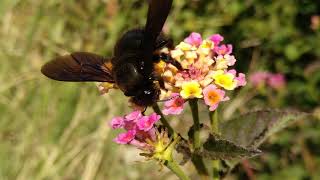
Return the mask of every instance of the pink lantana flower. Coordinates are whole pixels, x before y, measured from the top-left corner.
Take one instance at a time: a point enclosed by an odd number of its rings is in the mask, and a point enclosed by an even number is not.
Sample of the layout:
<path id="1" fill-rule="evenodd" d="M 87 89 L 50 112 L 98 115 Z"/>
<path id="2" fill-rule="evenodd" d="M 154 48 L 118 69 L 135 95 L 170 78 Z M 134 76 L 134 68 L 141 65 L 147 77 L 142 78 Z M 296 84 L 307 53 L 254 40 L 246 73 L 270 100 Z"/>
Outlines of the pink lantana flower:
<path id="1" fill-rule="evenodd" d="M 133 112 L 126 116 L 125 117 L 129 119 L 122 118 L 124 124 L 123 128 L 127 131 L 126 132 L 119 134 L 113 141 L 119 144 L 128 144 L 136 147 L 146 152 L 145 153 L 146 157 L 155 157 L 156 159 L 163 158 L 163 153 L 167 155 L 173 153 L 169 146 L 172 144 L 168 136 L 168 132 L 165 130 L 160 130 L 160 131 L 156 128 L 155 123 L 160 119 L 160 115 L 153 113 L 147 116 L 143 116 L 141 112 Z M 114 120 L 114 124 L 119 124 L 118 121 L 121 121 L 121 117 Z M 125 127 L 130 125 L 130 128 Z M 171 145 L 174 146 L 175 144 Z"/>
<path id="2" fill-rule="evenodd" d="M 121 128 L 124 126 L 124 118 L 120 117 L 116 117 L 112 119 L 110 124 L 112 128 L 112 129 L 116 129 Z"/>
<path id="3" fill-rule="evenodd" d="M 267 79 L 267 84 L 272 88 L 276 89 L 280 89 L 284 87 L 286 83 L 286 82 L 285 78 L 283 74 L 278 73 L 276 74 L 269 74 L 268 81 Z"/>
<path id="4" fill-rule="evenodd" d="M 230 98 L 225 96 L 225 91 L 224 91 L 220 89 L 216 89 L 218 88 L 214 85 L 210 85 L 205 88 L 204 89 L 203 91 L 205 103 L 206 104 L 211 107 L 209 109 L 210 111 L 214 111 L 218 106 L 221 101 L 226 101 Z"/>
<path id="5" fill-rule="evenodd" d="M 224 45 L 216 46 L 215 45 L 214 52 L 217 53 L 218 55 L 222 55 L 231 54 L 233 49 L 232 45 L 230 44 L 227 45 L 223 44 Z"/>
<path id="6" fill-rule="evenodd" d="M 166 101 L 164 105 L 165 107 L 162 111 L 164 115 L 174 114 L 177 115 L 181 113 L 183 111 L 184 107 L 185 101 L 179 94 L 180 93 L 173 93 L 170 100 Z"/>
<path id="7" fill-rule="evenodd" d="M 311 16 L 311 22 L 310 26 L 312 30 L 316 30 L 319 29 L 320 25 L 320 16 L 318 15 L 315 15 Z"/>
<path id="8" fill-rule="evenodd" d="M 183 78 L 181 79 L 185 81 L 196 80 L 202 80 L 204 77 L 201 69 L 199 69 L 193 66 L 189 66 L 189 69 L 187 70 L 185 70 L 181 72 L 177 73 L 176 78 L 176 79 Z"/>
<path id="9" fill-rule="evenodd" d="M 136 125 L 137 120 L 133 120 L 135 121 L 124 121 L 124 123 L 123 128 L 128 131 L 131 130 L 136 130 L 137 123 Z"/>
<path id="10" fill-rule="evenodd" d="M 266 82 L 267 78 L 268 78 L 270 73 L 266 72 L 256 72 L 254 73 L 249 76 L 249 80 L 252 84 L 252 85 L 256 87 L 263 86 Z"/>
<path id="11" fill-rule="evenodd" d="M 189 77 L 194 80 L 200 79 L 204 78 L 202 76 L 202 74 L 201 70 L 196 68 L 192 66 L 191 65 L 188 71 Z"/>
<path id="12" fill-rule="evenodd" d="M 156 138 L 156 130 L 154 124 L 160 119 L 160 115 L 155 114 L 157 113 L 152 113 L 151 115 L 147 116 L 143 116 L 141 112 L 139 111 L 134 111 L 123 118 L 119 117 L 113 118 L 111 125 L 118 128 L 122 128 L 126 130 L 126 132 L 124 133 L 119 134 L 114 140 L 116 143 L 121 144 L 130 144 L 136 146 L 141 149 L 145 148 L 146 149 L 151 148 L 148 144 L 147 140 L 152 140 L 153 142 Z"/>
<path id="13" fill-rule="evenodd" d="M 222 36 L 219 34 L 215 34 L 211 35 L 208 39 L 212 41 L 212 43 L 213 41 L 215 46 L 216 46 L 220 44 L 220 42 L 224 40 L 223 36 Z"/>
<path id="14" fill-rule="evenodd" d="M 130 145 L 132 145 L 138 148 L 139 149 L 143 150 L 152 149 L 152 147 L 148 144 L 146 142 L 142 142 L 138 140 L 134 139 L 130 142 Z"/>
<path id="15" fill-rule="evenodd" d="M 227 54 L 225 55 L 219 55 L 216 57 L 215 58 L 216 63 L 215 68 L 218 69 L 226 69 L 230 66 L 233 66 L 235 64 L 236 60 L 234 56 L 232 55 Z"/>
<path id="16" fill-rule="evenodd" d="M 151 128 L 147 131 L 141 130 L 137 130 L 136 137 L 135 135 L 135 140 L 142 142 L 145 142 L 147 145 L 148 141 L 147 143 L 148 140 L 152 140 L 152 141 L 156 139 L 156 132 L 157 130 L 153 127 Z"/>
<path id="17" fill-rule="evenodd" d="M 154 123 L 155 123 L 160 119 L 160 115 L 155 114 L 157 113 L 153 113 L 149 116 L 144 116 L 137 121 L 137 126 L 139 130 L 148 131 L 153 127 Z"/>
<path id="18" fill-rule="evenodd" d="M 245 86 L 247 84 L 245 74 L 241 73 L 239 73 L 238 77 L 235 78 L 236 81 L 237 79 L 237 84 L 238 88 L 240 86 Z"/>
<path id="19" fill-rule="evenodd" d="M 121 144 L 127 144 L 134 139 L 135 135 L 136 135 L 136 131 L 134 130 L 130 130 L 124 133 L 119 134 L 114 140 L 116 143 Z"/>
<path id="20" fill-rule="evenodd" d="M 143 116 L 142 115 L 141 111 L 137 110 L 138 111 L 134 111 L 129 114 L 125 116 L 125 120 L 127 121 L 131 121 L 139 119 L 139 118 Z"/>
<path id="21" fill-rule="evenodd" d="M 241 73 L 240 72 L 237 77 L 237 74 L 237 73 L 235 69 L 232 69 L 227 72 L 230 73 L 234 75 L 235 77 L 236 82 L 237 80 L 237 87 L 244 86 L 245 86 L 247 82 L 246 81 L 245 74 Z"/>
<path id="22" fill-rule="evenodd" d="M 184 42 L 188 43 L 189 44 L 193 45 L 197 47 L 200 46 L 201 42 L 202 44 L 202 38 L 200 34 L 198 33 L 192 32 L 194 33 L 192 33 L 186 38 L 185 38 Z"/>

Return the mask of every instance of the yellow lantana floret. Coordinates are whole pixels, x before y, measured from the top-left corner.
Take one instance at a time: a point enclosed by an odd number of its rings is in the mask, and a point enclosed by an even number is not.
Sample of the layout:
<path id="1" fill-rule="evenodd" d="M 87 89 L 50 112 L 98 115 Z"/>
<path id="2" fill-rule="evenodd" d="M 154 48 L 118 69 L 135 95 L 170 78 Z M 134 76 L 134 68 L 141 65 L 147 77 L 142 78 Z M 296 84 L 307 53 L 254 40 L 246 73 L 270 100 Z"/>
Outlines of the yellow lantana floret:
<path id="1" fill-rule="evenodd" d="M 154 66 L 155 73 L 156 71 L 158 75 L 159 74 L 163 73 L 166 66 L 166 63 L 162 60 L 160 60 L 160 62 L 154 65 Z"/>
<path id="2" fill-rule="evenodd" d="M 229 68 L 228 67 L 228 63 L 226 59 L 227 58 L 222 57 L 224 56 L 219 56 L 216 58 L 216 62 L 215 69 L 220 70 Z"/>
<path id="3" fill-rule="evenodd" d="M 202 90 L 199 83 L 195 81 L 189 81 L 191 82 L 186 82 L 182 84 L 182 91 L 180 93 L 181 97 L 185 99 L 196 98 L 200 98 L 204 97 L 202 95 Z"/>
<path id="4" fill-rule="evenodd" d="M 186 52 L 185 53 L 186 59 L 196 59 L 197 57 L 197 53 L 194 51 L 188 51 Z"/>
<path id="5" fill-rule="evenodd" d="M 172 71 L 168 70 L 166 70 L 163 74 L 162 76 L 166 82 L 173 82 L 174 78 Z"/>
<path id="6" fill-rule="evenodd" d="M 192 45 L 189 44 L 184 42 L 181 42 L 180 44 L 176 46 L 176 49 L 181 49 L 183 51 L 188 51 L 192 49 Z"/>
<path id="7" fill-rule="evenodd" d="M 209 54 L 211 50 L 212 48 L 213 50 L 214 44 L 211 40 L 204 40 L 200 46 L 199 47 L 197 51 L 200 55 L 205 56 Z"/>
<path id="8" fill-rule="evenodd" d="M 233 90 L 235 89 L 237 85 L 237 81 L 235 79 L 234 75 L 230 73 L 226 73 L 222 70 L 219 70 L 214 73 L 213 73 L 212 77 L 214 80 L 215 84 L 216 84 L 222 87 L 227 90 Z"/>
<path id="9" fill-rule="evenodd" d="M 176 49 L 171 51 L 170 50 L 171 57 L 179 61 L 181 56 L 185 55 L 184 54 L 184 52 L 180 49 Z"/>

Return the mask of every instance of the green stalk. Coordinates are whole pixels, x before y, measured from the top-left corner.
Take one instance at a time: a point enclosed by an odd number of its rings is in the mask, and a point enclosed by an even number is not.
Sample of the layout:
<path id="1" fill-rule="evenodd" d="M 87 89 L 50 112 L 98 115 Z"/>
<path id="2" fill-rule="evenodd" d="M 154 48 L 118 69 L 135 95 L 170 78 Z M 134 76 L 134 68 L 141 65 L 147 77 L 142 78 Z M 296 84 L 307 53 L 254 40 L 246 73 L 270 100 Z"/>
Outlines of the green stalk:
<path id="1" fill-rule="evenodd" d="M 190 180 L 190 179 L 182 170 L 177 163 L 173 160 L 169 161 L 165 161 L 164 165 L 168 168 L 179 177 L 180 180 Z"/>
<path id="2" fill-rule="evenodd" d="M 212 112 L 211 110 L 209 114 L 210 117 L 212 132 L 216 134 L 219 134 L 219 126 L 218 113 L 218 109 L 216 109 L 216 110 Z"/>
<path id="3" fill-rule="evenodd" d="M 219 124 L 218 113 L 218 109 L 217 109 L 213 112 L 210 111 L 209 115 L 211 123 L 211 127 L 212 131 L 214 134 L 218 134 L 218 135 L 220 134 L 219 129 Z M 212 179 L 215 180 L 219 180 L 220 178 L 219 174 L 220 164 L 220 160 L 212 160 L 212 172 L 213 170 L 212 177 L 213 175 Z"/>
<path id="4" fill-rule="evenodd" d="M 161 122 L 168 130 L 169 135 L 172 135 L 174 132 L 173 128 L 171 126 L 166 119 L 160 109 L 157 103 L 155 103 L 152 107 L 154 111 L 155 112 L 162 117 L 160 119 Z"/>
<path id="5" fill-rule="evenodd" d="M 192 154 L 191 160 L 196 169 L 202 180 L 208 180 L 209 178 L 209 174 L 206 167 L 204 162 L 201 156 L 197 154 Z"/>
<path id="6" fill-rule="evenodd" d="M 201 146 L 200 135 L 200 125 L 198 108 L 197 99 L 193 99 L 189 100 L 189 103 L 191 110 L 194 123 L 193 126 L 193 132 L 192 137 L 188 137 L 193 139 L 193 147 L 195 151 L 199 150 Z M 197 171 L 201 177 L 201 179 L 208 179 L 209 174 L 206 168 L 203 160 L 202 157 L 197 154 L 193 154 L 191 159 Z"/>
<path id="7" fill-rule="evenodd" d="M 195 150 L 199 149 L 201 145 L 200 138 L 200 123 L 199 119 L 198 108 L 197 99 L 193 99 L 189 100 L 189 103 L 191 110 L 194 123 L 193 128 L 194 128 L 193 135 L 193 142 L 194 148 Z"/>
<path id="8" fill-rule="evenodd" d="M 219 172 L 220 164 L 220 160 L 212 160 L 212 167 L 213 169 L 212 180 L 219 180 L 220 178 Z"/>

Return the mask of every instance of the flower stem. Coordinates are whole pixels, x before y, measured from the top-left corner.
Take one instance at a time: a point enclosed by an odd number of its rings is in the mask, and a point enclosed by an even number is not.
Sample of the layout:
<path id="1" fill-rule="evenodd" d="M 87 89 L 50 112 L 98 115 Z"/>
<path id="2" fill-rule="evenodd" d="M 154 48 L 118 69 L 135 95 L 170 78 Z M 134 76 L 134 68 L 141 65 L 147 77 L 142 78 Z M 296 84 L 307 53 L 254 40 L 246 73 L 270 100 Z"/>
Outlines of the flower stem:
<path id="1" fill-rule="evenodd" d="M 218 135 L 220 134 L 219 129 L 219 124 L 218 113 L 218 109 L 216 109 L 216 110 L 212 112 L 211 110 L 209 113 L 210 120 L 211 122 L 211 126 L 212 132 Z"/>
<path id="2" fill-rule="evenodd" d="M 167 168 L 168 168 L 179 177 L 180 180 L 190 180 L 190 179 L 182 170 L 177 163 L 173 160 L 169 161 L 165 161 L 165 163 L 164 163 Z"/>
<path id="3" fill-rule="evenodd" d="M 194 123 L 193 128 L 194 126 L 193 137 L 193 141 L 194 149 L 199 149 L 201 144 L 200 139 L 200 123 L 199 119 L 198 108 L 197 99 L 192 99 L 188 101 L 190 102 L 189 103 L 191 110 Z"/>
<path id="4" fill-rule="evenodd" d="M 218 135 L 220 134 L 219 129 L 219 122 L 218 113 L 218 109 L 217 109 L 213 112 L 210 111 L 209 116 L 211 121 L 211 125 L 212 131 L 214 134 L 218 134 Z M 212 179 L 214 180 L 218 180 L 220 179 L 219 172 L 220 160 L 212 160 L 212 172 L 213 170 L 212 175 L 213 176 Z"/>
<path id="5" fill-rule="evenodd" d="M 191 110 L 194 123 L 193 128 L 193 133 L 192 137 L 193 141 L 193 147 L 196 152 L 201 147 L 200 136 L 200 125 L 198 108 L 197 99 L 192 99 L 188 101 L 190 102 L 189 103 Z M 193 154 L 191 160 L 197 170 L 197 171 L 201 177 L 201 179 L 208 179 L 208 177 L 209 175 L 202 157 L 197 154 Z"/>
<path id="6" fill-rule="evenodd" d="M 208 180 L 209 178 L 209 174 L 207 170 L 204 162 L 201 156 L 197 154 L 193 154 L 191 158 L 191 160 L 196 169 L 200 176 L 202 180 Z"/>
<path id="7" fill-rule="evenodd" d="M 155 103 L 152 107 L 154 111 L 155 112 L 162 117 L 160 119 L 161 122 L 168 130 L 169 135 L 172 135 L 174 132 L 173 128 L 171 126 L 166 119 L 160 109 L 157 103 Z"/>
<path id="8" fill-rule="evenodd" d="M 212 160 L 212 167 L 213 169 L 212 180 L 219 180 L 220 178 L 219 172 L 220 160 Z"/>

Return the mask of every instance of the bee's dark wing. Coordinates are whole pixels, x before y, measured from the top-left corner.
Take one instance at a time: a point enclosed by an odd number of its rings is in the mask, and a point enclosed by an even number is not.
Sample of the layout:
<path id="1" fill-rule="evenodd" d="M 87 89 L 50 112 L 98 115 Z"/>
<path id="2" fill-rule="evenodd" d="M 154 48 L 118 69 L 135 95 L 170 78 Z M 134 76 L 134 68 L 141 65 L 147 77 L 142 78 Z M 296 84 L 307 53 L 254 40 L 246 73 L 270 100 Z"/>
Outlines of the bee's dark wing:
<path id="1" fill-rule="evenodd" d="M 149 7 L 147 17 L 147 21 L 145 27 L 145 31 L 143 44 L 144 48 L 148 50 L 152 47 L 154 51 L 155 46 L 155 42 L 161 31 L 169 13 L 172 5 L 172 0 L 150 0 L 149 3 Z"/>
<path id="2" fill-rule="evenodd" d="M 52 79 L 60 81 L 64 81 L 79 82 L 85 81 L 108 82 L 114 82 L 111 71 L 112 71 L 111 60 L 95 54 L 86 52 L 76 52 L 69 55 L 60 56 L 50 61 L 41 67 L 41 71 L 44 75 Z"/>

